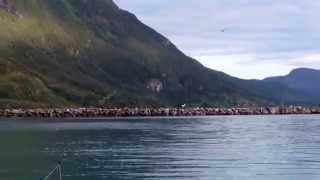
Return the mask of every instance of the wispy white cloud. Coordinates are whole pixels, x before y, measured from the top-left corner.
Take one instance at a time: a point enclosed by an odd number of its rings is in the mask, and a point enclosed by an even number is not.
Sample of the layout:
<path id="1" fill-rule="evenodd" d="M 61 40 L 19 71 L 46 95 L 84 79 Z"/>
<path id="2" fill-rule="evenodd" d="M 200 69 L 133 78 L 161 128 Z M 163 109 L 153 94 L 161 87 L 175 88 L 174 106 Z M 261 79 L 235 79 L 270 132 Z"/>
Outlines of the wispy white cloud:
<path id="1" fill-rule="evenodd" d="M 226 72 L 232 75 L 244 78 L 262 78 L 268 76 L 285 74 L 293 68 L 302 66 L 307 67 L 320 68 L 320 23 L 317 22 L 320 17 L 320 2 L 312 0 L 284 0 L 280 1 L 268 0 L 200 0 L 151 0 L 115 0 L 120 7 L 128 10 L 134 13 L 144 22 L 166 36 L 188 55 L 192 56 L 209 67 Z M 222 28 L 226 31 L 221 32 Z"/>

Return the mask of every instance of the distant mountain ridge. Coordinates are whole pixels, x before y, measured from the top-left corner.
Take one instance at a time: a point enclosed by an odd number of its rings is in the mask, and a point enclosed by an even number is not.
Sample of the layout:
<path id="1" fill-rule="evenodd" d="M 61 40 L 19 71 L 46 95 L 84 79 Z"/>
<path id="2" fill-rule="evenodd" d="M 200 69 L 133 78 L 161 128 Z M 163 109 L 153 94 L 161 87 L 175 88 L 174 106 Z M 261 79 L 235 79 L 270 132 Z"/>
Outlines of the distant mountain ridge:
<path id="1" fill-rule="evenodd" d="M 133 14 L 121 9 L 111 0 L 0 0 L 0 107 L 53 107 L 76 106 L 178 106 L 185 104 L 192 106 L 247 106 L 271 104 L 307 104 L 316 102 L 298 90 L 278 81 L 268 81 L 244 80 L 232 77 L 224 73 L 206 68 L 197 61 L 185 55 L 168 39 L 138 20 Z"/>
<path id="2" fill-rule="evenodd" d="M 264 81 L 268 82 L 272 82 L 284 84 L 290 88 L 295 90 L 314 100 L 315 103 L 320 101 L 320 70 L 308 68 L 297 68 L 299 69 L 295 69 L 285 76 L 272 77 L 264 79 Z"/>

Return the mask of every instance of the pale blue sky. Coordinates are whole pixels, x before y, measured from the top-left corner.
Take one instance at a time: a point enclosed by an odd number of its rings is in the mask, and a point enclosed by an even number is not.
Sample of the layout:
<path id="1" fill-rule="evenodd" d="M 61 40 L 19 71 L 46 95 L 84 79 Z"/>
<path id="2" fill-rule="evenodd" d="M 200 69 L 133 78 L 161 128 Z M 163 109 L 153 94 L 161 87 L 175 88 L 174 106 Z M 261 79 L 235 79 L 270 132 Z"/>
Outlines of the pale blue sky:
<path id="1" fill-rule="evenodd" d="M 287 74 L 292 68 L 303 67 L 320 68 L 320 25 L 319 21 L 320 17 L 320 1 L 314 0 L 198 0 L 115 0 L 119 7 L 133 13 L 143 22 L 167 37 L 183 51 L 188 55 L 198 60 L 202 63 L 210 68 L 223 71 L 231 75 L 243 78 L 262 78 L 270 76 Z M 221 32 L 222 28 L 226 31 Z"/>

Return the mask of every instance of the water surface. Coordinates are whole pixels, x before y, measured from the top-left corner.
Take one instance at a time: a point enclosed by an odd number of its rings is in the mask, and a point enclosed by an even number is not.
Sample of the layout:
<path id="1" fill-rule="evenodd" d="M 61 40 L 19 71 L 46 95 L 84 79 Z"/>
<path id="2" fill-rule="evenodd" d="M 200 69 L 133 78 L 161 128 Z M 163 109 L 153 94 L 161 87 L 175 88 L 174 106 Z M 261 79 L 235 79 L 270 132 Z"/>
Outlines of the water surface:
<path id="1" fill-rule="evenodd" d="M 45 176 L 48 171 L 55 166 L 57 161 L 62 160 L 64 165 L 64 180 L 174 180 L 178 179 L 191 180 L 297 180 L 305 179 L 312 180 L 320 180 L 320 116 L 233 116 L 225 117 L 178 118 L 103 120 L 78 120 L 73 122 L 62 120 L 58 121 L 28 120 L 0 120 L 0 180 L 38 180 Z"/>

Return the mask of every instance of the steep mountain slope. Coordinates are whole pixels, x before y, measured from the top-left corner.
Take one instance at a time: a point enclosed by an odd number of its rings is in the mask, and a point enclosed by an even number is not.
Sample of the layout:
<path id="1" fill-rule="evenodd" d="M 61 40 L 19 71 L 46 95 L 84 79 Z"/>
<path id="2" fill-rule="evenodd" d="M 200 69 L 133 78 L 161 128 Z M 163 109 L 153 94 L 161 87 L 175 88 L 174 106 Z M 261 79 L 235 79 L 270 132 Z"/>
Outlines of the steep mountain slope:
<path id="1" fill-rule="evenodd" d="M 231 77 L 221 72 L 214 71 L 206 68 L 193 59 L 186 56 L 180 51 L 167 39 L 152 29 L 142 23 L 132 14 L 119 8 L 112 0 L 0 0 L 0 106 L 20 107 L 41 106 L 114 106 L 127 105 L 134 106 L 155 105 L 170 105 L 175 106 L 186 103 L 192 105 L 209 105 L 220 106 L 300 102 L 306 102 L 305 98 L 295 91 L 280 83 L 253 81 L 246 81 Z"/>
<path id="2" fill-rule="evenodd" d="M 45 106 L 50 105 L 54 106 L 77 105 L 119 105 L 123 104 L 138 105 L 150 104 L 157 105 L 176 105 L 182 103 L 194 103 L 233 104 L 249 101 L 244 98 L 240 98 L 233 85 L 225 82 L 213 72 L 205 68 L 193 59 L 187 57 L 174 46 L 170 41 L 142 23 L 133 15 L 120 9 L 110 0 L 7 0 L 0 0 L 0 24 L 0 61 L 1 65 L 0 94 L 1 104 L 13 106 Z"/>
<path id="3" fill-rule="evenodd" d="M 320 102 L 320 70 L 305 68 L 298 68 L 289 73 L 288 75 L 284 76 L 266 78 L 264 81 L 267 82 L 271 82 L 285 85 L 291 89 L 293 89 L 302 94 L 307 98 L 309 102 L 318 103 Z"/>

